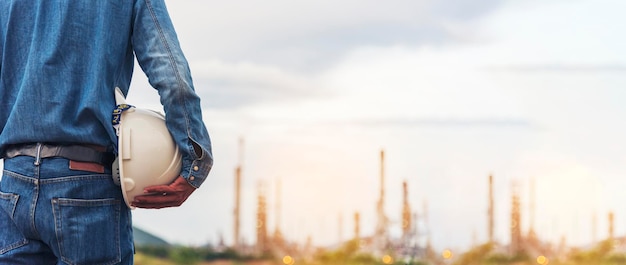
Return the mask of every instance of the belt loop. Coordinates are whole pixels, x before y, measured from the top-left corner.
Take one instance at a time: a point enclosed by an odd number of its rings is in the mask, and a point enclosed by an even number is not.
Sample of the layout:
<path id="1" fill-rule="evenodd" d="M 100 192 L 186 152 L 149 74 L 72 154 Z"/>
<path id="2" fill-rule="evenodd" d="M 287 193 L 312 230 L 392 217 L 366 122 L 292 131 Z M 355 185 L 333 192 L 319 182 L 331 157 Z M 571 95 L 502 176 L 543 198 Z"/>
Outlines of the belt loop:
<path id="1" fill-rule="evenodd" d="M 40 160 L 41 160 L 40 156 L 41 154 L 42 144 L 38 142 L 36 148 L 36 155 L 34 164 L 35 166 L 39 166 L 40 164 Z"/>

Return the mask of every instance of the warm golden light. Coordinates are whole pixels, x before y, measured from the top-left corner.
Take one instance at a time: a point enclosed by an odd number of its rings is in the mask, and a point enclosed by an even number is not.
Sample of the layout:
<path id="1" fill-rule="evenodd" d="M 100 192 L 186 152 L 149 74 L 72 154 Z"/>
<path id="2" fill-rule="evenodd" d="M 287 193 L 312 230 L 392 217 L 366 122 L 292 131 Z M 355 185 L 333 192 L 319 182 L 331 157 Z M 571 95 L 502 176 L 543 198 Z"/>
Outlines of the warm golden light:
<path id="1" fill-rule="evenodd" d="M 453 254 L 451 250 L 447 249 L 443 251 L 442 255 L 444 259 L 448 259 L 452 258 Z"/>
<path id="2" fill-rule="evenodd" d="M 284 256 L 282 260 L 284 264 L 291 265 L 292 265 L 296 262 L 295 261 L 291 256 L 287 255 L 285 256 Z"/>
<path id="3" fill-rule="evenodd" d="M 382 259 L 383 263 L 386 264 L 391 264 L 393 263 L 393 259 L 392 257 L 388 255 L 384 255 Z"/>
<path id="4" fill-rule="evenodd" d="M 547 265 L 549 262 L 547 258 L 545 256 L 541 255 L 539 256 L 538 256 L 536 260 L 538 264 L 543 265 Z"/>

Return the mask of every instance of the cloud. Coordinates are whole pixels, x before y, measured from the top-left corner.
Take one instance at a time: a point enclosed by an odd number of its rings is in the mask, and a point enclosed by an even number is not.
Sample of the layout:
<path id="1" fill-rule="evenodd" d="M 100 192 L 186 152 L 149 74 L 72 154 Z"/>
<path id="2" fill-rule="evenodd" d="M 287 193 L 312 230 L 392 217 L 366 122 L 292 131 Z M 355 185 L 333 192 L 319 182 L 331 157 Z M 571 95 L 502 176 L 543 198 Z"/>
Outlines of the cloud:
<path id="1" fill-rule="evenodd" d="M 626 2 L 606 0 L 599 1 L 549 1 L 543 2 L 533 1 L 529 3 L 522 1 L 514 1 L 488 16 L 480 18 L 476 25 L 481 28 L 481 33 L 486 42 L 492 43 L 490 58 L 494 65 L 501 65 L 507 61 L 511 65 L 524 65 L 539 66 L 544 69 L 548 66 L 553 69 L 606 67 L 608 65 L 623 65 L 626 60 L 626 54 L 622 52 L 626 41 L 626 37 L 618 32 L 624 32 L 626 28 L 621 10 L 626 9 Z"/>
<path id="2" fill-rule="evenodd" d="M 382 127 L 388 128 L 397 126 L 402 127 L 427 127 L 444 128 L 449 127 L 454 128 L 463 127 L 467 128 L 472 127 L 505 128 L 530 129 L 536 129 L 537 125 L 533 124 L 531 121 L 519 119 L 492 119 L 486 118 L 484 119 L 395 119 L 379 120 L 357 121 L 350 124 L 356 125 Z"/>
<path id="3" fill-rule="evenodd" d="M 316 81 L 314 77 L 310 77 L 288 72 L 279 68 L 251 63 L 226 63 L 214 60 L 193 63 L 194 80 L 199 94 L 204 100 L 205 108 L 220 108 L 233 109 L 262 103 L 293 100 L 305 98 L 314 98 L 327 93 L 315 85 Z"/>
<path id="4" fill-rule="evenodd" d="M 345 53 L 356 47 L 374 45 L 386 46 L 393 45 L 410 45 L 439 44 L 457 40 L 459 27 L 498 8 L 504 0 L 487 0 L 468 3 L 457 0 L 422 0 L 418 1 L 402 0 L 389 2 L 348 0 L 344 1 L 295 1 L 279 0 L 247 3 L 199 0 L 193 1 L 172 1 L 168 3 L 174 21 L 182 41 L 189 54 L 196 58 L 217 58 L 224 61 L 251 61 L 255 63 L 277 65 L 304 70 L 319 70 L 340 58 Z"/>
<path id="5" fill-rule="evenodd" d="M 203 99 L 204 107 L 214 109 L 235 109 L 264 103 L 306 100 L 322 95 L 328 96 L 332 90 L 318 83 L 318 76 L 326 74 L 334 65 L 343 61 L 356 49 L 363 47 L 379 47 L 441 45 L 451 42 L 473 40 L 472 25 L 465 22 L 476 19 L 496 9 L 503 0 L 489 0 L 474 2 L 470 5 L 458 0 L 446 0 L 442 1 L 426 0 L 415 1 L 405 0 L 384 3 L 372 0 L 362 1 L 353 0 L 341 1 L 294 1 L 280 0 L 246 3 L 192 0 L 188 1 L 169 1 L 168 6 L 186 55 L 190 62 L 196 89 Z"/>
<path id="6" fill-rule="evenodd" d="M 617 64 L 523 64 L 517 65 L 497 66 L 487 67 L 486 69 L 490 71 L 501 72 L 531 73 L 575 73 L 618 73 L 626 71 L 626 64 L 615 63 Z"/>

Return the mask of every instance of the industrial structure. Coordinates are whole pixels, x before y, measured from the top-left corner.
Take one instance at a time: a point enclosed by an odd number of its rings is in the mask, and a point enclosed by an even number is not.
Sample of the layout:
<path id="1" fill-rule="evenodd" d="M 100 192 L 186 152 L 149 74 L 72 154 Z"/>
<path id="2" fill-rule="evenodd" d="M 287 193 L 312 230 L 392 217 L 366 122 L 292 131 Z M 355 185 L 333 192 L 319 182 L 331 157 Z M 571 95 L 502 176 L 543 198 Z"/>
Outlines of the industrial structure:
<path id="1" fill-rule="evenodd" d="M 510 248 L 510 252 L 515 255 L 521 253 L 523 248 L 522 242 L 521 223 L 520 200 L 518 188 L 517 184 L 513 184 L 512 187 L 511 212 L 510 227 L 511 235 Z"/>
<path id="2" fill-rule="evenodd" d="M 344 227 L 342 213 L 338 215 L 338 246 L 351 241 L 357 243 L 360 251 L 380 256 L 389 255 L 407 260 L 423 259 L 434 262 L 442 257 L 432 250 L 430 232 L 428 221 L 428 205 L 425 199 L 421 213 L 413 212 L 409 197 L 409 186 L 406 180 L 402 182 L 402 208 L 389 218 L 385 211 L 386 190 L 385 161 L 385 150 L 380 150 L 379 157 L 380 161 L 379 182 L 379 192 L 375 207 L 375 228 L 371 235 L 362 235 L 361 216 L 360 212 L 354 212 L 353 216 L 354 224 L 354 232 L 344 243 L 343 234 Z M 504 243 L 497 241 L 495 234 L 496 221 L 495 214 L 494 175 L 489 173 L 488 178 L 487 211 L 487 242 L 493 247 L 492 252 L 508 255 L 551 255 L 556 256 L 564 251 L 565 241 L 564 236 L 559 247 L 543 242 L 535 230 L 535 212 L 536 208 L 534 179 L 530 179 L 529 191 L 528 208 L 529 218 L 523 218 L 522 213 L 523 208 L 519 184 L 514 182 L 511 186 L 510 194 L 509 231 L 509 240 Z M 234 239 L 233 246 L 235 250 L 250 254 L 266 254 L 281 255 L 289 253 L 299 253 L 304 256 L 308 253 L 313 253 L 312 240 L 308 235 L 306 244 L 303 248 L 294 243 L 288 241 L 281 229 L 281 212 L 282 204 L 281 197 L 282 184 L 279 178 L 276 182 L 273 213 L 275 217 L 273 233 L 269 233 L 268 218 L 270 213 L 265 182 L 259 182 L 258 189 L 256 211 L 256 243 L 251 246 L 246 246 L 241 236 L 240 230 L 241 218 L 241 194 L 243 159 L 243 139 L 240 139 L 239 156 L 239 163 L 235 169 Z M 608 239 L 615 239 L 615 242 L 622 242 L 626 250 L 626 239 L 614 238 L 614 216 L 611 211 L 608 215 Z M 390 233 L 390 229 L 395 232 L 398 226 L 402 234 L 394 238 Z M 596 223 L 594 214 L 593 226 L 594 242 L 596 235 L 595 228 Z M 528 225 L 525 230 L 522 224 L 522 220 L 528 220 Z M 473 240 L 478 241 L 475 230 Z"/>
<path id="3" fill-rule="evenodd" d="M 402 241 L 406 246 L 410 242 L 412 234 L 412 228 L 413 228 L 411 216 L 412 215 L 409 202 L 408 195 L 408 190 L 407 183 L 405 180 L 403 183 L 403 198 L 402 221 Z"/>
<path id="4" fill-rule="evenodd" d="M 530 183 L 530 193 L 529 220 L 528 241 L 534 243 L 538 242 L 537 233 L 536 235 L 535 228 L 535 187 L 534 178 L 531 178 Z"/>
<path id="5" fill-rule="evenodd" d="M 267 229 L 267 204 L 264 183 L 260 182 L 258 185 L 257 210 L 256 235 L 256 251 L 259 253 L 267 253 L 270 249 L 268 234 Z"/>
<path id="6" fill-rule="evenodd" d="M 239 138 L 239 162 L 235 170 L 235 204 L 233 212 L 234 216 L 234 234 L 233 241 L 234 239 L 233 246 L 235 250 L 240 250 L 240 242 L 241 236 L 240 231 L 241 209 L 241 186 L 243 151 L 243 138 Z"/>
<path id="7" fill-rule="evenodd" d="M 493 179 L 493 175 L 489 175 L 489 192 L 488 205 L 489 203 L 488 210 L 488 240 L 489 244 L 494 242 L 494 210 Z"/>
<path id="8" fill-rule="evenodd" d="M 378 252 L 383 251 L 389 247 L 388 234 L 388 224 L 389 220 L 385 213 L 384 208 L 385 200 L 385 161 L 384 150 L 380 150 L 380 196 L 378 201 L 376 211 L 377 215 L 377 220 L 375 232 L 373 239 L 374 246 L 374 251 Z"/>

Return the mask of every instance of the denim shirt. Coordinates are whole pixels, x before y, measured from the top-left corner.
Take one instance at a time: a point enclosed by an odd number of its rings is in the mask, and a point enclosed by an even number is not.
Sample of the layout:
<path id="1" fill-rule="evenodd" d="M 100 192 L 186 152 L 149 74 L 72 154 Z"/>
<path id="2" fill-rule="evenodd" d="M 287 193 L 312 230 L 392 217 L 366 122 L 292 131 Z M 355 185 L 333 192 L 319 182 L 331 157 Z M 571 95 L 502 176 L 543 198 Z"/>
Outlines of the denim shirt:
<path id="1" fill-rule="evenodd" d="M 117 152 L 117 139 L 111 122 L 112 112 L 115 106 L 114 90 L 117 86 L 127 95 L 132 75 L 135 56 L 153 88 L 157 89 L 166 115 L 166 124 L 183 156 L 181 175 L 194 187 L 199 187 L 207 177 L 213 162 L 210 138 L 202 119 L 200 99 L 194 90 L 188 64 L 182 52 L 173 26 L 163 0 L 71 0 L 0 0 L 0 154 L 4 154 L 7 145 L 13 144 L 39 142 L 58 143 L 85 143 L 107 146 L 113 151 Z M 201 153 L 194 152 L 194 144 L 201 148 Z"/>

